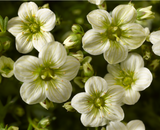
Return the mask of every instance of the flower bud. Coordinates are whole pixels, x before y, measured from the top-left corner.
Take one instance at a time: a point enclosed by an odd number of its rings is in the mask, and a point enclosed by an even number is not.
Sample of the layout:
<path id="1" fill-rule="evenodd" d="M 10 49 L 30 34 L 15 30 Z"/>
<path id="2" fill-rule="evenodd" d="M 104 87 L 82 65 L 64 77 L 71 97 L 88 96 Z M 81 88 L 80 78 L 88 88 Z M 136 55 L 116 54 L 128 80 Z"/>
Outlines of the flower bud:
<path id="1" fill-rule="evenodd" d="M 137 19 L 140 20 L 153 19 L 155 17 L 153 12 L 151 10 L 152 6 L 147 6 L 149 7 L 141 8 L 137 9 Z"/>
<path id="2" fill-rule="evenodd" d="M 49 117 L 45 117 L 47 118 L 43 118 L 43 119 L 39 121 L 38 125 L 42 128 L 46 128 L 49 124 L 50 126 L 50 121 Z"/>
<path id="3" fill-rule="evenodd" d="M 84 76 L 90 77 L 93 76 L 94 72 L 94 71 L 90 63 L 85 63 L 84 65 L 83 63 Z"/>
<path id="4" fill-rule="evenodd" d="M 66 102 L 63 106 L 66 110 L 70 112 L 74 112 L 76 110 L 71 106 L 71 102 Z"/>
<path id="5" fill-rule="evenodd" d="M 107 3 L 104 1 L 102 4 L 98 5 L 97 5 L 99 9 L 107 10 Z"/>
<path id="6" fill-rule="evenodd" d="M 158 67 L 160 64 L 160 60 L 158 59 L 154 59 L 156 60 L 153 60 L 149 66 L 151 67 L 154 72 Z"/>
<path id="7" fill-rule="evenodd" d="M 15 126 L 11 126 L 7 129 L 10 130 L 19 130 L 19 128 Z"/>
<path id="8" fill-rule="evenodd" d="M 10 47 L 11 41 L 7 41 L 5 42 L 3 47 L 4 51 L 7 51 Z"/>
<path id="9" fill-rule="evenodd" d="M 106 130 L 105 127 L 102 127 L 101 130 Z"/>
<path id="10" fill-rule="evenodd" d="M 71 30 L 74 32 L 72 33 L 81 34 L 83 35 L 84 33 L 83 29 L 80 25 L 76 24 L 72 25 Z"/>
<path id="11" fill-rule="evenodd" d="M 40 105 L 46 109 L 48 110 L 49 108 L 53 108 L 54 106 L 52 102 L 47 99 L 46 99 L 42 102 L 40 102 Z"/>
<path id="12" fill-rule="evenodd" d="M 76 53 L 70 52 L 69 55 L 74 57 L 80 62 L 84 61 L 83 60 L 83 55 L 82 51 L 77 51 Z"/>

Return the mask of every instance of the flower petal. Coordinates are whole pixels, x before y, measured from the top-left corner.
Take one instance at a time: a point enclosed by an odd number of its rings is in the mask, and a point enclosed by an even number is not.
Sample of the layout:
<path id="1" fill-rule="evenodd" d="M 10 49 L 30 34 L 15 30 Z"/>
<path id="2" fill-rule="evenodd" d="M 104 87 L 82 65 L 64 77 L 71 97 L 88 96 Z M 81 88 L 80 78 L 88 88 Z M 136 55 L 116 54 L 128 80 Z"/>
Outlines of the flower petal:
<path id="1" fill-rule="evenodd" d="M 50 43 L 48 42 L 53 42 L 54 40 L 54 39 L 53 35 L 49 32 L 42 31 L 44 32 L 40 31 L 42 32 L 37 33 L 32 36 L 33 45 L 36 50 L 41 51 L 41 50 L 45 44 Z"/>
<path id="2" fill-rule="evenodd" d="M 16 49 L 21 53 L 25 53 L 23 54 L 28 53 L 31 51 L 32 51 L 33 47 L 32 41 L 31 37 L 32 37 L 29 33 L 23 32 L 25 33 L 19 33 L 16 37 Z"/>
<path id="3" fill-rule="evenodd" d="M 130 24 L 126 24 L 122 26 L 121 27 L 121 31 L 122 31 L 121 35 L 120 40 L 122 43 L 127 45 L 129 49 L 135 49 L 141 46 L 145 40 L 147 35 L 145 30 L 140 24 L 134 23 L 128 23 Z"/>
<path id="4" fill-rule="evenodd" d="M 36 14 L 36 18 L 37 22 L 41 24 L 40 28 L 45 31 L 50 31 L 55 27 L 56 21 L 56 15 L 49 9 L 45 9 L 47 8 L 43 9 L 39 9 Z"/>
<path id="5" fill-rule="evenodd" d="M 132 89 L 127 89 L 125 92 L 125 97 L 123 98 L 123 102 L 128 105 L 133 105 L 139 100 L 140 96 L 139 92 L 135 91 Z"/>
<path id="6" fill-rule="evenodd" d="M 24 102 L 26 102 L 28 104 L 34 104 L 39 103 L 45 100 L 46 99 L 45 92 L 44 87 L 45 89 L 45 82 L 44 82 L 40 80 L 38 80 L 31 82 L 27 82 L 23 83 L 20 89 L 20 94 Z"/>
<path id="7" fill-rule="evenodd" d="M 82 40 L 83 45 L 83 49 L 87 52 L 93 55 L 97 55 L 101 54 L 107 50 L 110 46 L 109 40 L 108 40 L 104 34 L 100 33 L 93 29 L 92 29 L 88 31 L 87 31 L 83 37 Z"/>
<path id="8" fill-rule="evenodd" d="M 131 130 L 145 130 L 145 127 L 142 121 L 138 120 L 134 120 L 130 121 L 127 125 L 128 129 Z"/>
<path id="9" fill-rule="evenodd" d="M 157 44 L 155 43 L 160 42 L 160 36 L 159 38 L 160 34 L 160 31 L 155 31 L 151 33 L 149 39 L 152 44 Z"/>
<path id="10" fill-rule="evenodd" d="M 35 16 L 37 11 L 38 11 L 38 6 L 33 2 L 26 2 L 22 3 L 18 11 L 18 16 L 25 22 L 33 21 L 34 17 Z"/>
<path id="11" fill-rule="evenodd" d="M 79 113 L 84 113 L 82 114 L 87 113 L 89 113 L 92 109 L 93 105 L 94 104 L 89 102 L 93 100 L 91 96 L 88 94 L 84 92 L 82 92 L 77 94 L 72 98 L 71 103 L 72 107 L 76 109 Z"/>
<path id="12" fill-rule="evenodd" d="M 48 66 L 53 69 L 57 69 L 63 65 L 66 61 L 67 55 L 66 51 L 64 47 L 61 43 L 57 42 L 50 42 L 50 43 L 45 45 L 39 53 L 39 58 L 42 58 L 42 60 L 45 66 Z"/>
<path id="13" fill-rule="evenodd" d="M 150 73 L 149 69 L 145 68 L 141 68 L 140 70 L 139 68 L 139 71 L 135 73 L 133 78 L 137 79 L 136 80 L 134 85 L 132 85 L 132 89 L 136 91 L 142 91 L 146 89 L 146 88 L 150 86 L 151 83 L 153 78 L 151 72 Z"/>
<path id="14" fill-rule="evenodd" d="M 70 82 L 68 80 L 64 79 L 63 80 L 58 78 L 53 80 L 47 81 L 46 91 L 46 95 L 49 100 L 53 102 L 60 103 L 61 103 L 66 101 L 70 98 L 72 90 L 72 86 Z"/>
<path id="15" fill-rule="evenodd" d="M 78 60 L 71 56 L 67 56 L 66 62 L 58 69 L 54 71 L 54 74 L 61 78 L 64 78 L 70 81 L 71 80 L 76 76 L 79 70 L 80 64 Z"/>
<path id="16" fill-rule="evenodd" d="M 116 64 L 123 61 L 124 60 L 125 60 L 128 54 L 128 50 L 126 45 L 122 45 L 119 43 L 115 41 L 110 41 L 111 43 L 110 42 L 111 45 L 109 49 L 104 53 L 104 57 L 106 61 L 110 64 Z"/>
<path id="17" fill-rule="evenodd" d="M 155 54 L 159 56 L 160 56 L 160 41 L 156 42 L 158 43 L 153 44 L 152 49 Z"/>
<path id="18" fill-rule="evenodd" d="M 89 2 L 93 4 L 100 5 L 105 1 L 103 0 L 88 0 Z"/>
<path id="19" fill-rule="evenodd" d="M 137 17 L 137 12 L 133 6 L 128 4 L 129 5 L 118 5 L 117 8 L 116 6 L 112 12 L 113 22 L 115 25 L 120 25 L 128 23 L 131 23 L 135 21 Z"/>
<path id="20" fill-rule="evenodd" d="M 121 62 L 121 66 L 122 70 L 126 71 L 124 72 L 129 72 L 127 71 L 131 72 L 135 72 L 136 70 L 136 73 L 139 69 L 140 68 L 144 67 L 144 63 L 143 59 L 139 54 L 135 53 L 132 53 L 128 54 L 128 56 L 125 61 Z"/>
<path id="21" fill-rule="evenodd" d="M 88 21 L 92 26 L 92 28 L 98 30 L 99 32 L 103 32 L 107 30 L 107 27 L 111 24 L 112 20 L 110 14 L 106 11 L 101 9 L 97 9 L 92 11 L 87 15 L 87 19 Z"/>
<path id="22" fill-rule="evenodd" d="M 104 78 L 107 82 L 108 86 L 109 87 L 116 84 L 117 81 L 116 80 L 114 76 L 108 73 L 109 74 L 106 74 Z"/>
<path id="23" fill-rule="evenodd" d="M 98 95 L 102 96 L 103 95 L 107 92 L 108 88 L 107 82 L 102 78 L 97 76 L 92 76 L 94 77 L 89 78 L 85 84 L 85 89 L 86 93 L 87 93 L 94 96 Z"/>
<path id="24" fill-rule="evenodd" d="M 20 33 L 23 32 L 24 29 L 23 28 L 24 24 L 20 18 L 18 17 L 13 17 L 15 18 L 11 18 L 8 22 L 7 29 L 12 35 L 16 36 Z"/>
<path id="25" fill-rule="evenodd" d="M 106 130 L 128 130 L 126 126 L 121 122 L 116 122 L 118 121 L 114 122 L 112 120 L 106 128 Z M 130 130 L 130 129 L 129 128 L 129 130 Z"/>
<path id="26" fill-rule="evenodd" d="M 40 68 L 40 64 L 41 64 L 39 59 L 37 57 L 31 56 L 26 56 L 28 55 L 20 57 L 15 63 L 14 66 L 14 74 L 17 79 L 23 82 L 30 82 L 35 80 L 39 76 Z"/>

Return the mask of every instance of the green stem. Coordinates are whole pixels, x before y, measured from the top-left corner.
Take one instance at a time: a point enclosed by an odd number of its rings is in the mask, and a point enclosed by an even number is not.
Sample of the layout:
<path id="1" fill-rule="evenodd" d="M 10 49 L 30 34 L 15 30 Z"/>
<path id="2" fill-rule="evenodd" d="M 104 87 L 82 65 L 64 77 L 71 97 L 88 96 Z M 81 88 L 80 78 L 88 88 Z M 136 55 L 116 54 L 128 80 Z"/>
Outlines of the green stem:
<path id="1" fill-rule="evenodd" d="M 28 129 L 26 130 L 32 130 L 32 124 L 29 124 Z"/>
<path id="2" fill-rule="evenodd" d="M 95 127 L 95 130 L 98 130 L 98 127 Z"/>

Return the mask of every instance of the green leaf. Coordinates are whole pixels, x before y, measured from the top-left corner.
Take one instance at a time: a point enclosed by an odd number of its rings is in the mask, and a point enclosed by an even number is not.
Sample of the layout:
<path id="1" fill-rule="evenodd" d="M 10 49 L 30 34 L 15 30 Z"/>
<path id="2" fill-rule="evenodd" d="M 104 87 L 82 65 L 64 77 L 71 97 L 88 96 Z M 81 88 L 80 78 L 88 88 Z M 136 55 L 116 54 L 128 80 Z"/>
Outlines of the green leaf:
<path id="1" fill-rule="evenodd" d="M 4 32 L 6 32 L 8 21 L 8 17 L 6 16 L 4 20 L 4 27 L 3 25 Z"/>
<path id="2" fill-rule="evenodd" d="M 3 19 L 1 15 L 0 16 L 0 28 L 2 32 L 4 31 L 3 28 Z"/>

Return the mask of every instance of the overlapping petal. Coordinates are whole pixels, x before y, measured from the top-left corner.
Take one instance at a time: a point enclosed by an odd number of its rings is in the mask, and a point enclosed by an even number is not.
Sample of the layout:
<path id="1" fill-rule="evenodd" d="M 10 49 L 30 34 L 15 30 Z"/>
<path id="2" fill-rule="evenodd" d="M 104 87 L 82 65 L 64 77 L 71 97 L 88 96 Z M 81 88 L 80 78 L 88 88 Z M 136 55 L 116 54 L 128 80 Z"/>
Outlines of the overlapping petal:
<path id="1" fill-rule="evenodd" d="M 46 92 L 46 96 L 50 101 L 58 103 L 61 103 L 66 101 L 70 98 L 72 90 L 72 86 L 70 82 L 68 80 L 64 79 L 56 78 L 58 79 L 54 79 L 46 82 L 47 84 L 45 88 Z"/>
<path id="2" fill-rule="evenodd" d="M 160 31 L 155 31 L 151 33 L 149 39 L 152 44 L 155 44 L 159 42 L 160 44 L 160 36 L 159 38 L 160 34 Z"/>
<path id="3" fill-rule="evenodd" d="M 111 45 L 109 49 L 104 53 L 104 57 L 107 62 L 111 64 L 116 64 L 123 61 L 124 60 L 125 60 L 128 54 L 128 49 L 126 45 L 123 45 L 115 41 L 110 41 L 111 43 L 110 42 Z"/>
<path id="4" fill-rule="evenodd" d="M 103 53 L 110 47 L 110 43 L 106 36 L 105 35 L 100 33 L 93 29 L 92 29 L 88 31 L 87 31 L 83 37 L 82 40 L 83 45 L 83 49 L 87 52 L 93 55 L 98 55 Z"/>
<path id="5" fill-rule="evenodd" d="M 29 104 L 34 104 L 44 101 L 46 99 L 45 90 L 45 85 L 46 85 L 44 81 L 40 80 L 35 80 L 37 81 L 29 82 L 24 82 L 21 87 L 20 90 L 20 94 L 23 100 L 24 101 Z"/>
<path id="6" fill-rule="evenodd" d="M 39 24 L 40 22 L 41 27 L 40 25 L 40 29 L 42 29 L 44 31 L 50 31 L 55 27 L 56 21 L 56 17 L 54 13 L 49 9 L 39 9 L 36 14 L 36 19 Z"/>
<path id="7" fill-rule="evenodd" d="M 90 3 L 98 5 L 102 4 L 104 1 L 105 0 L 88 0 Z"/>
<path id="8" fill-rule="evenodd" d="M 106 130 L 128 130 L 126 126 L 121 122 L 116 122 L 118 121 L 114 122 L 112 120 L 106 128 Z M 130 130 L 130 129 L 129 128 L 129 130 Z"/>
<path id="9" fill-rule="evenodd" d="M 134 120 L 130 121 L 127 125 L 128 129 L 131 130 L 145 130 L 145 127 L 142 121 L 138 120 Z"/>
<path id="10" fill-rule="evenodd" d="M 70 81 L 71 80 L 76 76 L 79 70 L 80 64 L 78 60 L 71 56 L 67 56 L 66 62 L 58 69 L 54 71 L 55 75 L 56 75 L 61 78 L 64 78 Z"/>
<path id="11" fill-rule="evenodd" d="M 44 46 L 42 50 L 39 53 L 39 58 L 42 58 L 42 60 L 45 66 L 47 66 L 53 69 L 57 69 L 62 66 L 65 62 L 67 57 L 67 55 L 66 51 L 64 47 L 61 43 L 57 42 L 52 42 Z"/>
<path id="12" fill-rule="evenodd" d="M 116 80 L 114 76 L 109 73 L 107 74 L 106 74 L 104 78 L 107 82 L 108 86 L 109 87 L 116 84 L 117 81 Z"/>
<path id="13" fill-rule="evenodd" d="M 17 79 L 23 82 L 31 82 L 35 80 L 39 75 L 40 67 L 38 66 L 42 63 L 40 61 L 37 57 L 31 56 L 24 56 L 20 57 L 15 63 L 14 66 L 14 74 Z"/>
<path id="14" fill-rule="evenodd" d="M 134 23 L 128 23 L 130 24 L 126 24 L 122 26 L 121 27 L 121 31 L 122 31 L 120 39 L 121 39 L 120 42 L 122 42 L 122 43 L 127 45 L 129 49 L 135 49 L 141 46 L 145 40 L 147 35 L 145 30 L 140 24 Z"/>
<path id="15" fill-rule="evenodd" d="M 152 49 L 155 54 L 159 56 L 160 56 L 160 41 L 156 42 L 158 43 L 153 44 Z"/>
<path id="16" fill-rule="evenodd" d="M 128 4 L 129 5 L 118 5 L 117 8 L 116 6 L 112 12 L 113 22 L 115 25 L 120 25 L 133 22 L 135 21 L 137 16 L 137 12 L 133 6 Z"/>
<path id="17" fill-rule="evenodd" d="M 90 24 L 92 25 L 93 29 L 95 29 L 100 32 L 104 32 L 106 31 L 108 26 L 111 24 L 112 20 L 110 15 L 107 11 L 100 9 L 96 9 L 98 10 L 94 10 L 90 12 L 87 16 L 87 18 Z"/>

